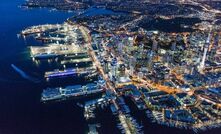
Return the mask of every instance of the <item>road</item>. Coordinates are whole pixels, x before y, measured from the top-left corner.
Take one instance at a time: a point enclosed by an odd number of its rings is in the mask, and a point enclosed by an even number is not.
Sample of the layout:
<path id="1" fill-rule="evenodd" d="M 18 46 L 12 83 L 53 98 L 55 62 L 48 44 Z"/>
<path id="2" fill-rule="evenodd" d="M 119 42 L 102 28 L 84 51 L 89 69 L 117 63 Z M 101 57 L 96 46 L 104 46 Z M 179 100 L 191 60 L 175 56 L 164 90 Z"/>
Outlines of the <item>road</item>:
<path id="1" fill-rule="evenodd" d="M 97 67 L 98 71 L 106 82 L 106 86 L 107 88 L 105 89 L 110 90 L 114 92 L 117 97 L 118 95 L 116 91 L 115 88 L 112 84 L 108 76 L 104 72 L 103 68 L 100 63 L 96 57 L 95 51 L 94 53 L 91 43 L 92 41 L 90 34 L 88 33 L 90 32 L 86 27 L 79 25 L 78 26 L 79 28 L 83 34 L 84 37 L 86 42 L 85 46 L 88 48 L 88 52 L 91 57 L 93 61 L 95 66 Z M 129 123 L 128 122 L 126 116 L 122 113 L 124 112 L 119 111 L 119 119 L 121 123 L 122 124 L 126 134 L 134 134 L 136 133 L 132 131 L 133 129 L 131 124 Z M 116 101 L 113 99 L 112 101 L 116 108 L 119 110 L 119 107 Z"/>

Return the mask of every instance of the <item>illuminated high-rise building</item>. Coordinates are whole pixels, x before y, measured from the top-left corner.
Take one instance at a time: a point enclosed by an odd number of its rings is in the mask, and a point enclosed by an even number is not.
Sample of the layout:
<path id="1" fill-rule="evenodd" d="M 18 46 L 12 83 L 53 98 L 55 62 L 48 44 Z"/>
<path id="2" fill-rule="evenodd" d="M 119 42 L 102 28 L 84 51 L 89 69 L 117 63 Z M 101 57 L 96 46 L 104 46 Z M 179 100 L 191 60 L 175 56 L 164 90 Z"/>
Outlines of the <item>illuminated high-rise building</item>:
<path id="1" fill-rule="evenodd" d="M 121 76 L 125 76 L 125 68 L 126 68 L 124 64 L 120 64 L 119 67 L 119 75 Z"/>
<path id="2" fill-rule="evenodd" d="M 136 63 L 136 59 L 133 57 L 131 57 L 129 62 L 130 70 L 130 75 L 133 75 L 134 70 Z"/>
<path id="3" fill-rule="evenodd" d="M 107 60 L 105 58 L 104 63 L 104 72 L 107 73 L 109 72 L 109 69 L 108 64 L 109 64 Z"/>
<path id="4" fill-rule="evenodd" d="M 117 75 L 117 60 L 118 59 L 114 58 L 111 63 L 111 71 L 112 77 L 116 77 Z"/>
<path id="5" fill-rule="evenodd" d="M 153 51 L 157 51 L 158 47 L 158 41 L 157 43 L 156 39 L 153 39 L 152 49 Z"/>
<path id="6" fill-rule="evenodd" d="M 123 43 L 119 43 L 117 47 L 118 47 L 118 50 L 119 54 L 122 54 L 123 47 Z"/>
<path id="7" fill-rule="evenodd" d="M 175 51 L 176 49 L 176 42 L 173 42 L 171 48 L 172 51 Z"/>

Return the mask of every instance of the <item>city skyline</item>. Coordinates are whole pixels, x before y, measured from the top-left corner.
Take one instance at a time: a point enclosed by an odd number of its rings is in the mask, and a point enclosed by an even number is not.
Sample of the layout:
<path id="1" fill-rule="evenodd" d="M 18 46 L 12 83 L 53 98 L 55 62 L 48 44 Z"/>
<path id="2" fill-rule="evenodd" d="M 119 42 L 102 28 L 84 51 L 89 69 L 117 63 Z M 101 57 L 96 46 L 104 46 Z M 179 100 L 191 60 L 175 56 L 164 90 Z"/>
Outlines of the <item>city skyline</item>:
<path id="1" fill-rule="evenodd" d="M 21 15 L 31 12 L 44 12 L 41 16 L 55 14 L 56 21 L 52 22 L 46 17 L 44 19 L 36 18 L 39 22 L 28 20 L 30 24 L 26 24 L 17 30 L 17 44 L 23 44 L 13 59 L 3 60 L 10 69 L 10 74 L 13 78 L 8 78 L 8 82 L 1 81 L 3 92 L 9 87 L 18 85 L 18 89 L 27 87 L 35 89 L 35 100 L 27 105 L 32 109 L 36 109 L 35 117 L 28 114 L 27 119 L 32 130 L 18 127 L 13 128 L 10 124 L 6 127 L 0 127 L 0 133 L 5 134 L 11 134 L 18 129 L 18 134 L 23 133 L 33 134 L 37 133 L 60 134 L 64 129 L 64 134 L 75 133 L 101 134 L 106 133 L 123 133 L 127 134 L 158 133 L 219 133 L 221 122 L 221 33 L 221 2 L 217 0 L 160 0 L 156 1 L 150 0 L 141 0 L 137 1 L 129 0 L 124 1 L 119 0 L 29 0 L 20 2 L 17 9 L 22 11 Z M 76 112 L 64 114 L 68 117 L 54 119 L 55 115 L 65 112 L 65 108 L 70 111 L 69 107 L 75 107 Z M 73 125 L 77 133 L 69 127 L 65 130 L 66 121 L 75 117 L 79 121 L 67 122 L 68 126 Z M 49 122 L 56 122 L 61 119 L 62 124 L 58 123 L 61 128 L 50 126 Z M 5 114 L 5 122 L 11 122 L 10 114 L 11 110 Z M 27 93 L 32 91 L 21 91 L 21 97 L 29 99 Z M 19 111 L 14 117 L 26 117 Z M 44 129 L 40 122 L 51 128 L 48 130 Z M 2 104 L 9 106 L 6 97 Z M 32 119 L 38 122 L 35 129 Z M 27 21 L 18 17 L 15 21 L 22 20 Z M 63 16 L 64 12 L 68 17 Z M 18 83 L 10 84 L 14 81 Z M 163 128 L 157 130 L 153 128 Z"/>

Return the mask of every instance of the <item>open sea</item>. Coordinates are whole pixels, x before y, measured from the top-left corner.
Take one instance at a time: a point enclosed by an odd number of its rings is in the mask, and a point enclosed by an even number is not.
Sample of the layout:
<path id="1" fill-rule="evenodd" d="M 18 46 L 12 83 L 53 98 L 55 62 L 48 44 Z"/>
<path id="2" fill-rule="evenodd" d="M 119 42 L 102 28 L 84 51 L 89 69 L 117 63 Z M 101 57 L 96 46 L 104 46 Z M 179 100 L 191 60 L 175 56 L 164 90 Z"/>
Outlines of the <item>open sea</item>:
<path id="1" fill-rule="evenodd" d="M 18 7 L 25 1 L 21 0 L 1 0 L 0 5 L 0 12 L 1 16 L 0 23 L 0 134 L 85 134 L 88 130 L 88 121 L 85 120 L 83 116 L 83 109 L 77 106 L 75 102 L 84 102 L 87 98 L 76 100 L 72 100 L 60 102 L 54 102 L 43 104 L 40 101 L 42 89 L 48 86 L 53 86 L 43 81 L 43 75 L 45 71 L 55 69 L 58 65 L 54 62 L 43 65 L 38 65 L 32 62 L 32 60 L 29 55 L 28 45 L 34 45 L 35 42 L 29 41 L 17 37 L 18 33 L 25 28 L 30 26 L 42 24 L 53 24 L 62 23 L 69 17 L 70 17 L 76 14 L 74 12 L 70 13 L 62 11 L 52 11 L 49 9 L 44 8 L 38 9 L 25 9 Z M 127 101 L 128 105 L 132 108 L 132 115 L 145 126 L 144 133 L 151 134 L 188 134 L 193 132 L 153 124 L 145 117 L 143 113 L 137 111 L 133 104 L 129 101 Z M 110 111 L 109 107 L 103 110 L 99 109 L 95 112 L 97 117 L 92 123 L 100 123 L 100 128 L 97 130 L 101 133 L 110 134 L 117 134 L 120 132 L 116 127 L 116 123 L 117 121 Z M 35 83 L 21 77 L 10 65 L 13 64 L 20 69 L 20 73 L 27 75 L 40 81 Z M 207 134 L 221 134 L 221 129 L 214 129 L 203 133 Z M 98 10 L 98 12 L 103 12 L 103 10 Z M 81 79 L 77 81 L 81 84 Z"/>

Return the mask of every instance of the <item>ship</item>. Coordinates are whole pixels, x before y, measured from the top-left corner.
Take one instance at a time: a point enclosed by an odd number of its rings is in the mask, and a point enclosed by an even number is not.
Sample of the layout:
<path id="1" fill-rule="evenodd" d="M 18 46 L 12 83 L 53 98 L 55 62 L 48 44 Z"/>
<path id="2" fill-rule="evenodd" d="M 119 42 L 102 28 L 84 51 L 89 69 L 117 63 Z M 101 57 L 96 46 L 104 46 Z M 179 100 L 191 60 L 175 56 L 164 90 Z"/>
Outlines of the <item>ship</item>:
<path id="1" fill-rule="evenodd" d="M 47 59 L 54 58 L 58 57 L 58 55 L 54 53 L 41 53 L 39 54 L 35 54 L 37 55 L 33 56 L 33 58 L 41 60 L 39 59 Z"/>
<path id="2" fill-rule="evenodd" d="M 77 97 L 90 95 L 100 93 L 102 93 L 104 90 L 103 86 L 98 83 L 88 83 L 90 84 L 82 85 L 73 85 L 64 87 L 48 88 L 44 89 L 42 93 L 41 100 L 43 102 L 49 101 L 52 100 L 61 100 L 73 97 Z"/>

